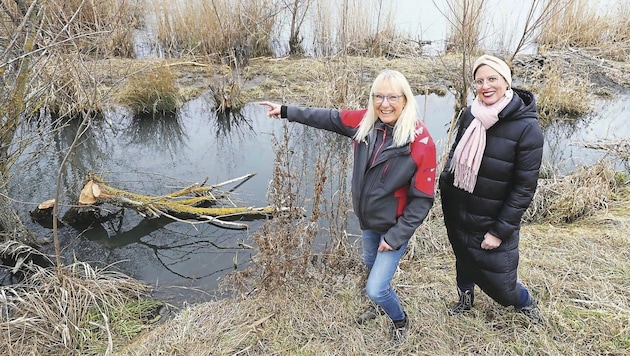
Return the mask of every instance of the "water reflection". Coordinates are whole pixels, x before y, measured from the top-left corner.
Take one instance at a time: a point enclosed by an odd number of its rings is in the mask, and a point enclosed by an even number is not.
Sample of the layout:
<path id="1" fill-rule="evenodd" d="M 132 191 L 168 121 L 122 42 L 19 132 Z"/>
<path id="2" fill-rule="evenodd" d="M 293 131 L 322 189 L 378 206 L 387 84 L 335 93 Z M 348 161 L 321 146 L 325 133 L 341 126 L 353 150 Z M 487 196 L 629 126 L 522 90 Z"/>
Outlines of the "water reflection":
<path id="1" fill-rule="evenodd" d="M 545 162 L 556 170 L 566 173 L 568 170 L 573 168 L 580 164 L 579 160 L 586 157 L 573 151 L 579 149 L 576 145 L 572 144 L 571 139 L 579 130 L 583 130 L 588 124 L 587 119 L 580 119 L 569 121 L 558 121 L 544 129 L 545 139 Z"/>
<path id="2" fill-rule="evenodd" d="M 225 140 L 230 143 L 235 135 L 240 139 L 244 139 L 247 135 L 251 135 L 254 130 L 250 119 L 246 118 L 240 110 L 228 109 L 223 112 L 215 112 L 214 117 L 216 129 L 216 138 L 219 140 Z"/>
<path id="3" fill-rule="evenodd" d="M 95 172 L 113 186 L 137 193 L 157 195 L 206 180 L 210 184 L 222 182 L 251 173 L 257 173 L 252 179 L 224 188 L 231 191 L 231 201 L 246 206 L 264 206 L 273 162 L 271 135 L 277 129 L 270 120 L 253 120 L 260 113 L 248 108 L 225 115 L 216 115 L 210 108 L 211 102 L 202 97 L 187 103 L 177 115 L 155 116 L 133 116 L 124 109 L 116 108 L 106 113 L 105 119 L 92 120 L 90 129 L 79 141 L 71 153 L 63 178 L 61 216 L 74 204 L 88 172 Z M 69 261 L 75 258 L 101 266 L 113 265 L 124 273 L 157 286 L 157 295 L 178 304 L 196 295 L 190 288 L 207 292 L 216 291 L 219 278 L 228 271 L 244 267 L 250 260 L 252 251 L 241 247 L 262 222 L 259 216 L 246 216 L 237 218 L 250 224 L 250 231 L 227 230 L 209 224 L 191 225 L 166 219 L 144 219 L 135 211 L 110 208 L 95 222 L 89 225 L 61 226 L 59 233 L 64 258 Z M 56 123 L 52 117 L 43 115 L 39 122 L 25 123 L 22 132 L 35 136 L 13 173 L 17 176 L 11 193 L 25 202 L 18 205 L 22 219 L 40 238 L 53 236 L 49 225 L 41 225 L 29 219 L 28 214 L 38 203 L 54 196 L 56 175 L 63 158 L 71 146 L 80 124 L 76 119 Z M 178 296 L 171 295 L 173 286 L 185 287 Z"/>
<path id="4" fill-rule="evenodd" d="M 67 156 L 61 183 L 61 196 L 62 204 L 76 200 L 76 196 L 89 169 L 100 165 L 108 149 L 108 135 L 103 132 L 108 125 L 100 118 L 90 118 L 86 120 L 75 118 L 66 118 L 62 119 L 55 117 L 48 112 L 42 111 L 41 115 L 35 120 L 28 120 L 21 123 L 19 136 L 21 142 L 27 142 L 15 168 L 11 173 L 18 178 L 13 180 L 12 190 L 18 192 L 26 204 L 18 207 L 23 213 L 29 210 L 33 210 L 36 205 L 55 196 L 56 180 L 61 164 Z M 77 138 L 77 131 L 88 128 L 86 132 Z M 74 142 L 75 148 L 70 150 Z"/>
<path id="5" fill-rule="evenodd" d="M 118 221 L 112 220 L 85 234 L 84 237 L 108 249 L 119 249 L 133 244 L 145 247 L 150 251 L 161 266 L 174 275 L 186 280 L 194 280 L 218 274 L 225 270 L 237 268 L 238 266 L 231 265 L 214 270 L 204 271 L 204 274 L 199 274 L 199 269 L 192 270 L 180 267 L 192 261 L 198 262 L 197 254 L 203 258 L 207 257 L 207 252 L 211 250 L 221 254 L 229 251 L 231 256 L 244 249 L 232 243 L 234 236 L 224 229 L 207 226 L 181 228 L 183 227 L 167 227 L 169 224 L 178 224 L 169 218 L 145 219 L 140 221 L 133 227 L 127 230 L 123 229 L 123 214 Z M 241 264 L 246 263 L 249 259 L 244 259 Z"/>
<path id="6" fill-rule="evenodd" d="M 607 154 L 601 151 L 590 149 L 587 144 L 600 141 L 630 139 L 630 126 L 627 125 L 626 118 L 630 108 L 630 93 L 619 93 L 614 100 L 606 99 L 593 99 L 591 112 L 583 118 L 579 118 L 569 121 L 558 121 L 545 129 L 544 162 L 562 174 L 567 174 L 579 166 L 589 166 Z M 622 162 L 615 162 L 620 164 L 618 169 L 623 169 Z"/>
<path id="7" fill-rule="evenodd" d="M 135 114 L 126 127 L 118 128 L 129 144 L 139 143 L 143 143 L 147 149 L 173 153 L 179 152 L 187 140 L 185 129 L 181 122 L 179 115 L 172 113 L 158 113 L 154 114 Z"/>

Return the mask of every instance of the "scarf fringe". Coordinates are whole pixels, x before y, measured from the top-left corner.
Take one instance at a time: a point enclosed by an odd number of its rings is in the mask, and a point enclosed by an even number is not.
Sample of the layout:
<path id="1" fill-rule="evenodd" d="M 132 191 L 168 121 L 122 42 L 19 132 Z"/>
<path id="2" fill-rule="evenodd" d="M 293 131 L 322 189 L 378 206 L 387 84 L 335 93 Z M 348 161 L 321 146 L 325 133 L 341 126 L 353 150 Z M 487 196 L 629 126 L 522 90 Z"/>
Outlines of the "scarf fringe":
<path id="1" fill-rule="evenodd" d="M 454 174 L 454 186 L 458 188 L 462 189 L 470 193 L 474 191 L 477 179 L 477 173 L 475 169 L 464 164 L 455 164 L 451 166 L 451 170 Z"/>

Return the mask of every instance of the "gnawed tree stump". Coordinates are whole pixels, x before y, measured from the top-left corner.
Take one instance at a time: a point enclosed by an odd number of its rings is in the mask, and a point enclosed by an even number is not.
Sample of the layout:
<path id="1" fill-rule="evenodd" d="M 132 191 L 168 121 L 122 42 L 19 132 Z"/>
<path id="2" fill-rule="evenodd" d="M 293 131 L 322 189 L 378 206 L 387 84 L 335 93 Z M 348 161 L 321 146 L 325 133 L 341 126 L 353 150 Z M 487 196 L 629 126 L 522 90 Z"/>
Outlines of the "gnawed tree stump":
<path id="1" fill-rule="evenodd" d="M 90 173 L 80 193 L 78 210 L 86 207 L 88 211 L 101 204 L 106 203 L 126 209 L 132 209 L 146 218 L 155 218 L 163 216 L 179 221 L 193 224 L 198 223 L 211 223 L 221 227 L 243 229 L 248 229 L 248 225 L 226 220 L 241 216 L 254 216 L 269 217 L 276 209 L 270 206 L 262 207 L 238 207 L 227 198 L 229 193 L 219 189 L 223 186 L 237 182 L 242 181 L 239 185 L 255 175 L 250 174 L 221 183 L 213 185 L 195 184 L 168 194 L 156 196 L 139 194 L 112 187 L 95 174 Z M 218 207 L 215 205 L 227 203 L 231 205 Z"/>
<path id="2" fill-rule="evenodd" d="M 39 204 L 37 208 L 30 212 L 30 217 L 31 215 L 32 220 L 36 222 L 42 226 L 48 228 L 53 228 L 53 223 L 52 218 L 54 205 L 56 204 L 55 199 L 50 199 Z M 63 223 L 57 219 L 58 226 L 63 226 Z"/>

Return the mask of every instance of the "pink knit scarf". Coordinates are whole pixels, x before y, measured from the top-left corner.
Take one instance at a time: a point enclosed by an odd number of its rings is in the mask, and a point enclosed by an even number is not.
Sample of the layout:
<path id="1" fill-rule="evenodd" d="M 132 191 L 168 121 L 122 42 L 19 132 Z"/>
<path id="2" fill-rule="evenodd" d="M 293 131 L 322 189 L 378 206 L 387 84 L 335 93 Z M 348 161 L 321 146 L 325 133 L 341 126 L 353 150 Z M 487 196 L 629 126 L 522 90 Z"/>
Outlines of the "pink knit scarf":
<path id="1" fill-rule="evenodd" d="M 477 96 L 474 100 L 471 106 L 471 111 L 474 117 L 471 123 L 464 133 L 455 149 L 450 168 L 450 172 L 454 172 L 454 186 L 462 189 L 468 192 L 472 193 L 476 184 L 478 172 L 486 145 L 486 130 L 493 126 L 498 120 L 498 114 L 506 107 L 513 97 L 513 92 L 511 89 L 506 91 L 505 96 L 494 104 L 487 106 Z"/>

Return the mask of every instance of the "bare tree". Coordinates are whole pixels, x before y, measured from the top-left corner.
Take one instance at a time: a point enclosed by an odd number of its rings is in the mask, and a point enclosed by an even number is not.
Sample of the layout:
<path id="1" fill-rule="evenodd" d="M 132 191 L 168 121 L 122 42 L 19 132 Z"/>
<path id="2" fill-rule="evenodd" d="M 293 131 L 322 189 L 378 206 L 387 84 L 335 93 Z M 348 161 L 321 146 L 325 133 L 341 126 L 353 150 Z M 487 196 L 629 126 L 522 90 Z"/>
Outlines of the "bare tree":
<path id="1" fill-rule="evenodd" d="M 19 144 L 14 144 L 14 138 L 21 122 L 27 114 L 35 111 L 33 97 L 30 92 L 33 68 L 42 52 L 35 46 L 43 11 L 38 0 L 33 0 L 28 7 L 24 1 L 16 0 L 13 4 L 7 1 L 0 2 L 2 13 L 4 30 L 9 36 L 3 38 L 2 48 L 5 50 L 0 54 L 1 82 L 3 89 L 0 93 L 0 230 L 3 234 L 3 240 L 15 239 L 29 245 L 35 244 L 36 238 L 24 225 L 13 208 L 9 193 L 10 169 L 19 154 Z"/>
<path id="2" fill-rule="evenodd" d="M 459 95 L 457 103 L 456 112 L 461 108 L 466 107 L 468 90 L 470 83 L 470 71 L 475 54 L 479 51 L 481 22 L 483 16 L 485 5 L 485 0 L 447 0 L 446 5 L 447 9 L 440 9 L 434 0 L 434 4 L 450 24 L 451 35 L 449 39 L 449 44 L 447 50 L 461 53 L 462 59 L 461 71 L 457 78 L 453 78 L 453 83 L 456 83 L 455 87 Z"/>
<path id="3" fill-rule="evenodd" d="M 524 29 L 522 34 L 517 44 L 513 53 L 509 58 L 509 62 L 512 62 L 516 55 L 522 50 L 524 46 L 531 42 L 536 35 L 536 32 L 542 27 L 551 19 L 557 16 L 558 13 L 566 9 L 570 0 L 532 0 L 532 2 L 526 17 Z"/>
<path id="4" fill-rule="evenodd" d="M 302 45 L 303 38 L 300 33 L 304 21 L 308 12 L 308 10 L 313 0 L 285 0 L 285 5 L 290 13 L 291 17 L 289 41 L 289 52 L 291 55 L 302 54 L 304 53 L 304 49 Z"/>

